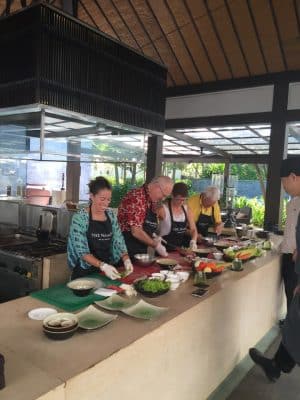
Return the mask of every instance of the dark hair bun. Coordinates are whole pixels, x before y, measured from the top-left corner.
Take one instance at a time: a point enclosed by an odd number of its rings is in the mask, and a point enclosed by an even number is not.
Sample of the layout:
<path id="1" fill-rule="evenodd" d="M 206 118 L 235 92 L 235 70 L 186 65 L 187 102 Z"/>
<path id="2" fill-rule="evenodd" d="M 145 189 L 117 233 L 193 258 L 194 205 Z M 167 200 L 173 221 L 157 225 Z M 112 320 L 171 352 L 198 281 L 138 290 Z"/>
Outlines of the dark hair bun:
<path id="1" fill-rule="evenodd" d="M 99 176 L 92 180 L 90 181 L 88 185 L 89 187 L 89 191 L 94 195 L 96 195 L 99 191 L 104 189 L 111 190 L 112 190 L 112 187 L 110 183 L 105 177 Z"/>

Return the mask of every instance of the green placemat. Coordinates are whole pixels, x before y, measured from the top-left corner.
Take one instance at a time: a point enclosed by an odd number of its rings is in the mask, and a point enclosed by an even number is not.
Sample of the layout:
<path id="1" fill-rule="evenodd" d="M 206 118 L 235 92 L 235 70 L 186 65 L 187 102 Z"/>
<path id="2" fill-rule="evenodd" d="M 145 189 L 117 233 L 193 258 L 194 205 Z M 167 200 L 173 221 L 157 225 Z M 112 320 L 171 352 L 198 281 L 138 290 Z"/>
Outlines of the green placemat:
<path id="1" fill-rule="evenodd" d="M 94 302 L 104 299 L 105 297 L 99 295 L 91 294 L 87 296 L 82 297 L 74 295 L 72 291 L 64 284 L 60 284 L 62 285 L 57 285 L 50 288 L 31 293 L 30 296 L 39 300 L 57 307 L 66 311 L 72 312 L 88 306 Z M 99 276 L 99 274 L 92 274 L 88 276 L 99 279 L 103 282 L 105 286 L 113 285 L 120 286 L 122 282 L 118 281 L 112 280 L 104 276 Z"/>

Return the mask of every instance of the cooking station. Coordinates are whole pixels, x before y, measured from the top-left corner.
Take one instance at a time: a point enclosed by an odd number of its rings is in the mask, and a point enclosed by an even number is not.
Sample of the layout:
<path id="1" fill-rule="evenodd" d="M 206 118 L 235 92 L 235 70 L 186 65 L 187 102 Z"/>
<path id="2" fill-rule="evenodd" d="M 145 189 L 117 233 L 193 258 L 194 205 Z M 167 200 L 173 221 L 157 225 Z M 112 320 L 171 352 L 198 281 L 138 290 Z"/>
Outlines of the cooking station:
<path id="1" fill-rule="evenodd" d="M 49 278 L 45 280 L 45 273 L 49 273 L 51 266 L 56 256 L 61 255 L 66 253 L 66 239 L 71 215 L 65 210 L 66 215 L 61 216 L 60 209 L 46 209 L 41 207 L 18 204 L 18 211 L 15 215 L 15 231 L 23 233 L 12 233 L 12 229 L 5 227 L 1 230 L 0 241 L 0 302 L 9 300 L 26 295 L 33 291 L 42 289 L 44 287 L 43 280 L 49 282 Z M 65 259 L 59 258 L 62 264 L 61 269 L 65 271 L 65 277 L 68 272 Z M 1 208 L 5 207 L 4 202 L 1 202 Z M 45 269 L 45 264 L 48 259 L 48 267 Z M 60 224 L 60 229 L 58 229 L 58 221 Z M 1 216 L 6 214 L 1 212 Z"/>

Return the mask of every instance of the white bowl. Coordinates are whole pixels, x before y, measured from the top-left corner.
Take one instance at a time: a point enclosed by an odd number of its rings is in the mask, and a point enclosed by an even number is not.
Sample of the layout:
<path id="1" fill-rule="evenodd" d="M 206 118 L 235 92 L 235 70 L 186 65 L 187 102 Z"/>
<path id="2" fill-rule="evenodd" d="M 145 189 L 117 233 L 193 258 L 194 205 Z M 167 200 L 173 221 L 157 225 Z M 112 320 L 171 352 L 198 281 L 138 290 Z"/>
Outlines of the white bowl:
<path id="1" fill-rule="evenodd" d="M 190 272 L 184 271 L 178 271 L 177 274 L 182 282 L 184 282 L 188 279 L 190 274 L 188 273 Z"/>
<path id="2" fill-rule="evenodd" d="M 151 277 L 158 279 L 163 280 L 165 279 L 165 275 L 161 273 L 153 273 L 152 272 Z"/>
<path id="3" fill-rule="evenodd" d="M 67 283 L 67 287 L 71 289 L 75 295 L 80 296 L 85 296 L 89 294 L 96 286 L 96 284 L 94 281 L 82 279 L 77 279 Z"/>
<path id="4" fill-rule="evenodd" d="M 221 260 L 223 256 L 223 253 L 219 252 L 215 252 L 213 253 L 214 259 L 218 260 Z"/>

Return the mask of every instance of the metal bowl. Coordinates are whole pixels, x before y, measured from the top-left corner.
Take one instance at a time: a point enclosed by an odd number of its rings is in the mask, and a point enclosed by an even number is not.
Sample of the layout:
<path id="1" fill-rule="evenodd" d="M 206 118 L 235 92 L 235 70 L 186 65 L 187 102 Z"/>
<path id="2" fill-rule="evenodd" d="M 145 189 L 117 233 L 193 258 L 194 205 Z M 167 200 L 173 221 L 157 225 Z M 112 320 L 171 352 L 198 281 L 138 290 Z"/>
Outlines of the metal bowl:
<path id="1" fill-rule="evenodd" d="M 155 261 L 155 257 L 151 256 L 150 255 L 145 253 L 146 254 L 138 254 L 134 255 L 134 259 L 136 260 L 137 264 L 139 264 L 141 266 L 148 266 L 152 265 Z"/>

